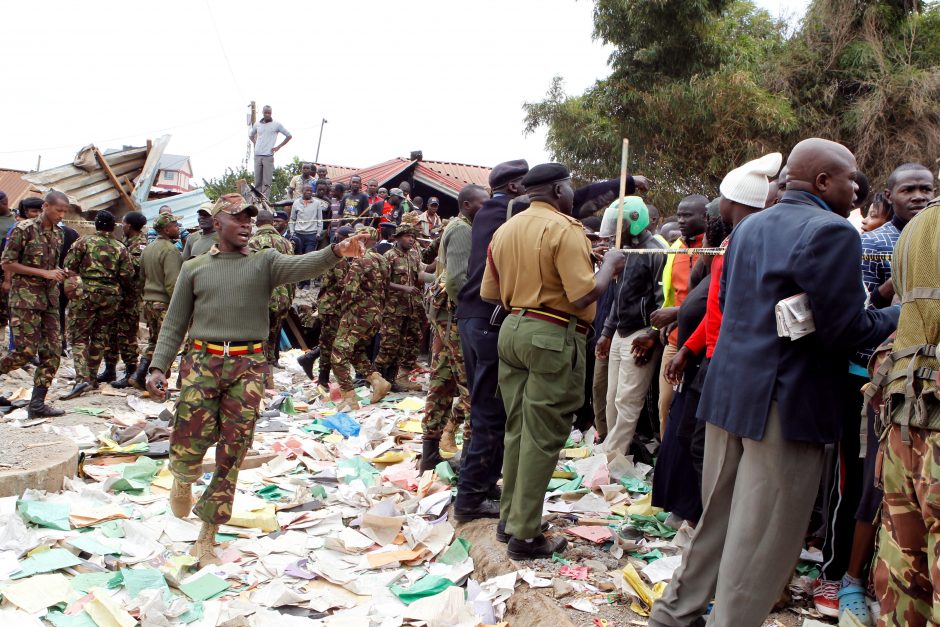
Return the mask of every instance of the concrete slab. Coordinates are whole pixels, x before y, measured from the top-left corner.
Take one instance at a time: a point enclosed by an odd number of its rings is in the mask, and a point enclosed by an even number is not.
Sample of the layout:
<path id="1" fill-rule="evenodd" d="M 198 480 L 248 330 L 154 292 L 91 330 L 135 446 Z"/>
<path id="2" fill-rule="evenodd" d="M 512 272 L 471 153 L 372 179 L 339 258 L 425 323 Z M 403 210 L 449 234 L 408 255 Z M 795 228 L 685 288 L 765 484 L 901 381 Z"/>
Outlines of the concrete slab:
<path id="1" fill-rule="evenodd" d="M 79 452 L 75 443 L 71 440 L 54 435 L 38 432 L 42 436 L 41 441 L 11 443 L 7 439 L 0 464 L 0 497 L 19 496 L 28 488 L 54 492 L 62 489 L 65 477 L 74 477 L 77 470 Z M 16 463 L 9 463 L 7 459 L 15 459 Z M 19 450 L 12 450 L 13 445 Z"/>

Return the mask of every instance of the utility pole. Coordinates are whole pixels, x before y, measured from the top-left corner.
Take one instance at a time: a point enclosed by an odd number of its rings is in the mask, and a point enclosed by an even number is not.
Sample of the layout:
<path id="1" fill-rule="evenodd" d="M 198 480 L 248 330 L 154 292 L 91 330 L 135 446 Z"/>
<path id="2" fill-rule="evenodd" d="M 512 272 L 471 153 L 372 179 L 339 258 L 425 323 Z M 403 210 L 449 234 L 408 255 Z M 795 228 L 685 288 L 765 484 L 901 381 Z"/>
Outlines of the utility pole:
<path id="1" fill-rule="evenodd" d="M 321 122 L 321 126 L 315 160 L 315 163 L 319 164 L 319 155 L 323 132 L 324 125 L 328 122 L 324 117 Z"/>
<path id="2" fill-rule="evenodd" d="M 247 116 L 247 123 L 249 130 L 253 127 L 257 120 L 256 117 L 256 101 L 251 101 L 248 106 L 249 112 Z M 247 143 L 246 155 L 243 164 L 243 166 L 246 170 L 252 153 L 252 143 L 250 138 Z"/>

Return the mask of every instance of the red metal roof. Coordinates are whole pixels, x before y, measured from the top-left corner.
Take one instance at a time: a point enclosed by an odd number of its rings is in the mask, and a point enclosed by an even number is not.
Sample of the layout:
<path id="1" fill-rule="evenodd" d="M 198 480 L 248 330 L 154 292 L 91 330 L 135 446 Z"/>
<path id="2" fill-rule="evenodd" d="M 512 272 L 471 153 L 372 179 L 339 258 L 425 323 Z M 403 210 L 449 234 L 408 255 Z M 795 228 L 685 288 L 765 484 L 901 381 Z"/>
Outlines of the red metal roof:
<path id="1" fill-rule="evenodd" d="M 325 166 L 327 169 L 327 177 L 332 181 L 340 180 L 341 178 L 352 174 L 359 170 L 359 168 L 330 164 L 319 164 Z"/>
<path id="2" fill-rule="evenodd" d="M 347 183 L 353 174 L 360 176 L 364 183 L 373 178 L 386 187 L 397 183 L 396 177 L 412 166 L 415 166 L 413 176 L 432 186 L 439 188 L 443 192 L 447 192 L 454 197 L 464 185 L 473 184 L 488 186 L 488 177 L 491 169 L 487 167 L 449 162 L 422 160 L 418 161 L 397 157 L 373 166 L 353 171 L 338 177 L 330 177 L 332 181 Z"/>
<path id="3" fill-rule="evenodd" d="M 8 197 L 9 205 L 14 208 L 22 198 L 37 194 L 30 194 L 31 183 L 22 179 L 22 175 L 27 172 L 24 171 L 0 168 L 0 190 L 6 193 Z"/>

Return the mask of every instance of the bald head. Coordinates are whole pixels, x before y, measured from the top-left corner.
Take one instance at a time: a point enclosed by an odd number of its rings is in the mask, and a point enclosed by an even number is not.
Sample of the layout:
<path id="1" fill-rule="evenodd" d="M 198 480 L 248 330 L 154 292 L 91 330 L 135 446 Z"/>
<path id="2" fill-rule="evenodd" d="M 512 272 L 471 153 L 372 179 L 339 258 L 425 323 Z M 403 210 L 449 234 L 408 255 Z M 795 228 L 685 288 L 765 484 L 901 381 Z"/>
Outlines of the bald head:
<path id="1" fill-rule="evenodd" d="M 855 158 L 851 151 L 841 144 L 820 138 L 811 138 L 800 142 L 794 147 L 787 161 L 787 190 L 803 191 L 811 193 L 823 199 L 836 214 L 846 217 L 852 209 L 857 187 L 855 177 L 857 166 Z"/>
<path id="2" fill-rule="evenodd" d="M 260 226 L 272 224 L 274 219 L 274 215 L 269 211 L 264 209 L 259 211 L 256 217 L 256 224 Z"/>

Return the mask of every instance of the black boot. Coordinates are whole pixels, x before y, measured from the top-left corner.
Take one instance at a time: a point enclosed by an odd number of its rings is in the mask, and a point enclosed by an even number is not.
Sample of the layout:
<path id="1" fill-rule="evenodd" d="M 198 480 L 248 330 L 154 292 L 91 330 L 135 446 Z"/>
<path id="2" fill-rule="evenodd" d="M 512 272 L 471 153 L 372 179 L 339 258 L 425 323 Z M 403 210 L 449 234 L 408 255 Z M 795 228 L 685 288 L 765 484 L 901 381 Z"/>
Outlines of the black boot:
<path id="1" fill-rule="evenodd" d="M 139 366 L 132 376 L 128 380 L 131 386 L 139 390 L 146 390 L 146 379 L 149 371 L 150 359 L 145 358 L 140 361 Z"/>
<path id="2" fill-rule="evenodd" d="M 319 370 L 318 385 L 324 388 L 329 389 L 330 372 L 332 370 L 328 367 L 326 368 L 322 368 Z"/>
<path id="3" fill-rule="evenodd" d="M 87 381 L 77 381 L 72 390 L 66 395 L 61 397 L 61 400 L 70 400 L 79 396 L 92 389 L 92 384 Z"/>
<path id="4" fill-rule="evenodd" d="M 425 436 L 423 443 L 422 455 L 420 465 L 420 472 L 424 472 L 428 470 L 433 470 L 440 462 L 444 461 L 440 454 L 439 443 L 439 439 L 432 439 Z"/>
<path id="5" fill-rule="evenodd" d="M 33 418 L 54 417 L 64 415 L 64 410 L 56 409 L 45 404 L 45 400 L 47 393 L 47 388 L 37 387 L 33 387 L 32 396 L 28 408 L 28 417 Z"/>
<path id="6" fill-rule="evenodd" d="M 125 362 L 125 373 L 123 378 L 116 380 L 111 383 L 111 387 L 119 389 L 125 389 L 130 385 L 129 380 L 135 373 L 137 366 L 137 362 Z"/>
<path id="7" fill-rule="evenodd" d="M 303 355 L 297 359 L 297 363 L 301 366 L 304 372 L 309 379 L 313 380 L 313 366 L 318 356 L 318 349 L 317 352 L 312 351 L 308 351 Z"/>
<path id="8" fill-rule="evenodd" d="M 106 362 L 104 370 L 98 375 L 96 379 L 98 383 L 107 383 L 115 381 L 117 377 L 116 376 L 115 363 L 111 362 Z"/>

